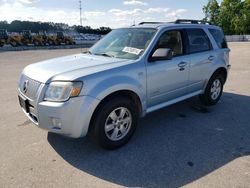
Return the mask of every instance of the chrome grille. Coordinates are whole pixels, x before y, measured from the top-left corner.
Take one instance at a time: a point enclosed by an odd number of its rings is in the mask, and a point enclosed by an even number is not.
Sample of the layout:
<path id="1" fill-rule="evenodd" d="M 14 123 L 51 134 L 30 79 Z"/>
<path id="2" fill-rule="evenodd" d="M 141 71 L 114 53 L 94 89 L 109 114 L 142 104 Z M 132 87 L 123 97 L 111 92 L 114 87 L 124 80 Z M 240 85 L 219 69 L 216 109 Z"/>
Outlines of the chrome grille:
<path id="1" fill-rule="evenodd" d="M 25 75 L 22 75 L 20 79 L 19 85 L 19 89 L 22 94 L 32 100 L 35 100 L 36 99 L 36 95 L 39 88 L 41 84 L 41 83 L 30 78 Z M 25 87 L 25 83 L 26 81 L 26 85 Z"/>

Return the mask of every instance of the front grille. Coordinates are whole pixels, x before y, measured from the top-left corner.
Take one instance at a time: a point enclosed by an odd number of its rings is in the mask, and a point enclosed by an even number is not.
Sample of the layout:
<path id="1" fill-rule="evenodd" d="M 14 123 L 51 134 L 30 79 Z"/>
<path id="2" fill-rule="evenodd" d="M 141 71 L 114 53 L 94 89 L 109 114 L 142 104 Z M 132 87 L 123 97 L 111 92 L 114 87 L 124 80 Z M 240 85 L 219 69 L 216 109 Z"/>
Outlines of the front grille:
<path id="1" fill-rule="evenodd" d="M 32 100 L 35 100 L 36 99 L 36 95 L 41 84 L 41 83 L 30 78 L 25 75 L 22 75 L 20 79 L 19 86 L 20 91 L 23 95 Z M 25 87 L 25 82 L 27 83 Z"/>

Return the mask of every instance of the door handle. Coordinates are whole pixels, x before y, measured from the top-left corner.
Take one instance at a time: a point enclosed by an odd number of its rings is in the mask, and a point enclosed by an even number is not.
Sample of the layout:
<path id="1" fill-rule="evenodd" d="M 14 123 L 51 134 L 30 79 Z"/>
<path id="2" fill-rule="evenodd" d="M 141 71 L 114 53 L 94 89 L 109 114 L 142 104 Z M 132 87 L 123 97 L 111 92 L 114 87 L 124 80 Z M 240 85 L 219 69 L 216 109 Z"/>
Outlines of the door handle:
<path id="1" fill-rule="evenodd" d="M 184 71 L 185 70 L 185 66 L 189 63 L 185 62 L 180 62 L 178 65 L 179 68 L 180 66 L 179 70 L 181 71 Z"/>
<path id="2" fill-rule="evenodd" d="M 214 60 L 214 56 L 209 56 L 208 59 L 209 61 L 213 61 Z"/>
<path id="3" fill-rule="evenodd" d="M 181 68 L 184 68 L 187 64 L 187 62 L 181 62 L 177 65 Z"/>

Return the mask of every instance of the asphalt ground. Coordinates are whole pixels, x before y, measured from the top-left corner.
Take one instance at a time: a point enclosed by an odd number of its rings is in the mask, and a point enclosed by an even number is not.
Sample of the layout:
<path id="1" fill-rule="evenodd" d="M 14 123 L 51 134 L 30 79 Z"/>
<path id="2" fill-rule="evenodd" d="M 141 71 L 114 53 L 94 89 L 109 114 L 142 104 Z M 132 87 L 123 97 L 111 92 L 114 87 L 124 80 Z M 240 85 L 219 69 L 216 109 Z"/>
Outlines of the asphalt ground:
<path id="1" fill-rule="evenodd" d="M 0 112 L 0 187 L 36 187 L 118 187 L 122 186 L 129 187 L 198 187 L 245 188 L 250 187 L 250 43 L 230 43 L 232 68 L 221 100 L 216 106 L 207 108 L 201 105 L 197 97 L 182 102 L 150 114 L 139 121 L 139 125 L 133 138 L 127 145 L 118 150 L 112 151 L 107 151 L 100 148 L 88 138 L 72 139 L 49 133 L 36 127 L 27 120 L 18 104 L 17 91 L 17 85 L 20 73 L 26 65 L 42 60 L 65 55 L 79 53 L 81 49 L 53 50 L 43 50 L 0 53 L 0 97 L 1 101 Z"/>

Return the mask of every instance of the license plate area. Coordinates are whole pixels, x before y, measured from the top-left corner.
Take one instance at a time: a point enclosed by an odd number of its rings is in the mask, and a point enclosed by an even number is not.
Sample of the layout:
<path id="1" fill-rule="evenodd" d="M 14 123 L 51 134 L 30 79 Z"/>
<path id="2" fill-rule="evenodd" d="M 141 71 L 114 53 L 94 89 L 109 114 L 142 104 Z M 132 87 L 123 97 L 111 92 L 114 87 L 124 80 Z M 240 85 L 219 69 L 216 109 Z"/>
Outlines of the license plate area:
<path id="1" fill-rule="evenodd" d="M 26 113 L 29 113 L 29 101 L 21 96 L 19 94 L 18 99 L 19 97 L 19 102 L 20 106 L 24 109 Z"/>

